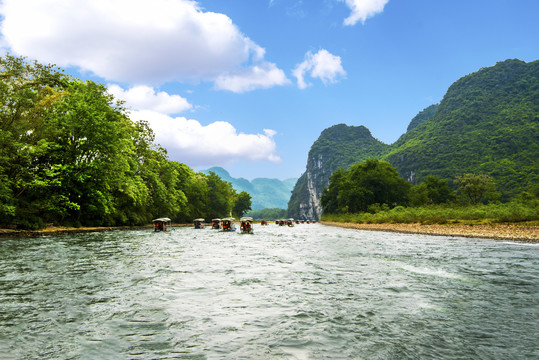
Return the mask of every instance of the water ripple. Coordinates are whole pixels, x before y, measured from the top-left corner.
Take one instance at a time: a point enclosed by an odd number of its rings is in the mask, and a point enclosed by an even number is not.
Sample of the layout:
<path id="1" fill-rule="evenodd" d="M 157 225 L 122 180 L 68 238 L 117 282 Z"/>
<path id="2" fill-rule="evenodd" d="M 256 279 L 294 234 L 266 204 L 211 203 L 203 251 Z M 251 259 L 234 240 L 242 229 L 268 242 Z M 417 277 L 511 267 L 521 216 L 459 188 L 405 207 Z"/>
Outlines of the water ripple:
<path id="1" fill-rule="evenodd" d="M 187 228 L 164 234 L 142 231 L 95 233 L 21 240 L 8 238 L 0 243 L 0 359 L 222 359 L 326 359 L 539 358 L 536 336 L 538 332 L 539 246 L 483 239 L 465 239 L 349 230 L 310 224 L 284 228 L 273 225 L 256 228 L 256 234 L 250 236 Z"/>

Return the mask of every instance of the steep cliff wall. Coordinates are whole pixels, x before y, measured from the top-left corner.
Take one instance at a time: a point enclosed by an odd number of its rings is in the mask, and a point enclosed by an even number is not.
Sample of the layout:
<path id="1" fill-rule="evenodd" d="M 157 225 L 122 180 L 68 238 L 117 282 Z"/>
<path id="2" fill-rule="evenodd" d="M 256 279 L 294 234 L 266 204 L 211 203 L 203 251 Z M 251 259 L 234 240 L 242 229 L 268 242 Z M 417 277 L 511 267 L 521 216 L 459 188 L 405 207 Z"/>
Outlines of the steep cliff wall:
<path id="1" fill-rule="evenodd" d="M 321 214 L 320 197 L 324 188 L 329 184 L 329 176 L 340 167 L 346 168 L 355 163 L 371 157 L 377 158 L 389 147 L 373 137 L 368 129 L 363 126 L 348 126 L 344 124 L 339 124 L 324 130 L 312 146 L 309 152 L 305 173 L 298 180 L 292 194 L 288 207 L 288 216 L 300 219 L 319 219 Z"/>

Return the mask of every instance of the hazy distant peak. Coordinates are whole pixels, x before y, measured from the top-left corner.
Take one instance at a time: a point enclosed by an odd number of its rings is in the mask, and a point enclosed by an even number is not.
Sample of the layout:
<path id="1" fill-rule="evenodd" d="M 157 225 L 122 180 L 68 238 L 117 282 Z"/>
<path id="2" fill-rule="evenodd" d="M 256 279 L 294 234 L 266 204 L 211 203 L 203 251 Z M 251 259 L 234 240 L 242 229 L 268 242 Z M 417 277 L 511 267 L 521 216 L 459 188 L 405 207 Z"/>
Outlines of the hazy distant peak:
<path id="1" fill-rule="evenodd" d="M 284 180 L 280 180 L 275 178 L 256 178 L 251 181 L 244 178 L 233 178 L 228 171 L 221 167 L 214 167 L 200 172 L 207 174 L 211 171 L 218 175 L 224 180 L 230 182 L 235 190 L 239 192 L 244 191 L 248 192 L 252 198 L 252 210 L 258 210 L 266 208 L 275 208 L 286 209 L 291 195 L 291 192 L 297 180 L 296 178 L 292 178 Z"/>

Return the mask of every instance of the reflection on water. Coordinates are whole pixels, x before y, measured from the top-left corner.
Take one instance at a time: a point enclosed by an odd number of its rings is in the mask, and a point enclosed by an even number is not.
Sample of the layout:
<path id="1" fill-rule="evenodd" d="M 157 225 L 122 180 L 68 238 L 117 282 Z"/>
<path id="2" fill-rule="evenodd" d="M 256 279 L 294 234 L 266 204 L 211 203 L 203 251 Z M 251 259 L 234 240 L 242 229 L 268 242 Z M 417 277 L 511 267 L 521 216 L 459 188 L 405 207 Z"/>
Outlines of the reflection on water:
<path id="1" fill-rule="evenodd" d="M 361 231 L 305 224 L 291 228 L 274 226 L 256 227 L 253 235 L 181 228 L 169 233 L 155 233 L 150 230 L 97 233 L 29 239 L 0 240 L 0 359 L 210 359 L 224 358 L 263 359 L 398 359 L 411 358 L 494 359 L 539 358 L 537 341 L 539 300 L 539 249 L 538 245 L 479 239 L 462 239 Z"/>

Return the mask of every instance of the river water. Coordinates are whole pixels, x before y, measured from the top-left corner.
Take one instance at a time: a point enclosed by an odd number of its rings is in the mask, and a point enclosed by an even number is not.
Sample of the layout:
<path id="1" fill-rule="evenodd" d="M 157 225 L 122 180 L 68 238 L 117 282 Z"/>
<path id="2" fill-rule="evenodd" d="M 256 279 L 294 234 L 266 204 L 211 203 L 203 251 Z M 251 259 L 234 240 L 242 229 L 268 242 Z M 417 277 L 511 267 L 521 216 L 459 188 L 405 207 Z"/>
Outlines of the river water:
<path id="1" fill-rule="evenodd" d="M 309 224 L 287 228 L 271 224 L 267 227 L 255 226 L 255 235 L 180 228 L 168 233 L 155 233 L 151 230 L 119 231 L 22 239 L 0 240 L 0 359 L 441 359 L 539 359 L 539 246 L 535 244 L 484 239 L 469 239 L 362 231 Z"/>

